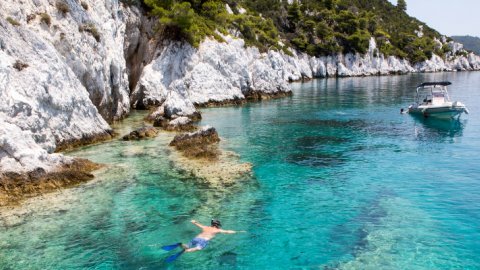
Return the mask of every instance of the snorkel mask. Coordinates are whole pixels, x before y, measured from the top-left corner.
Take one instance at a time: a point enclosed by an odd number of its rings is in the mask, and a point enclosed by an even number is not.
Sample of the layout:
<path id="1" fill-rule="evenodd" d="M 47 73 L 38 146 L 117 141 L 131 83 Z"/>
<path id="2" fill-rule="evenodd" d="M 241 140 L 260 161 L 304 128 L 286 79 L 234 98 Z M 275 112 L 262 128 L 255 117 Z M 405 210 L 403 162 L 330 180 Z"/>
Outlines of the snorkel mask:
<path id="1" fill-rule="evenodd" d="M 219 220 L 213 219 L 211 221 L 211 226 L 213 227 L 220 228 L 221 226 L 221 222 Z"/>

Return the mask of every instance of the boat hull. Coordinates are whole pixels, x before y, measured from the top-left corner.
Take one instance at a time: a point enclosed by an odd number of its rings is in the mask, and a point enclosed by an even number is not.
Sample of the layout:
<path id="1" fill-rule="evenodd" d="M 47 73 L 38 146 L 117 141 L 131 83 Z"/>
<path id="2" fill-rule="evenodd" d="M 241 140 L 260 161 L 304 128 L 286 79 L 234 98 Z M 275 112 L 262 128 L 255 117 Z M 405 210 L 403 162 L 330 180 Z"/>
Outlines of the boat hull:
<path id="1" fill-rule="evenodd" d="M 453 106 L 443 107 L 423 107 L 423 109 L 420 105 L 420 107 L 413 107 L 409 108 L 409 113 L 414 114 L 421 115 L 424 117 L 431 117 L 443 119 L 452 119 L 458 117 L 463 113 L 467 111 L 465 107 L 457 107 Z"/>

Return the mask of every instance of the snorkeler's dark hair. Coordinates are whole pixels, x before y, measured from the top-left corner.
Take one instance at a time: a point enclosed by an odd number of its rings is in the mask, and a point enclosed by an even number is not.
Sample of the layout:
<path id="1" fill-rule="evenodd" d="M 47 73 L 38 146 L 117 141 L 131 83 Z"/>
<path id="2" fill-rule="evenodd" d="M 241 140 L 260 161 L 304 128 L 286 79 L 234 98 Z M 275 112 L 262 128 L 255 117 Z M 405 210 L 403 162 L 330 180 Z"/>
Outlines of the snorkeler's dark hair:
<path id="1" fill-rule="evenodd" d="M 219 228 L 221 227 L 221 223 L 220 221 L 216 219 L 212 219 L 211 222 L 211 226 L 214 227 Z"/>

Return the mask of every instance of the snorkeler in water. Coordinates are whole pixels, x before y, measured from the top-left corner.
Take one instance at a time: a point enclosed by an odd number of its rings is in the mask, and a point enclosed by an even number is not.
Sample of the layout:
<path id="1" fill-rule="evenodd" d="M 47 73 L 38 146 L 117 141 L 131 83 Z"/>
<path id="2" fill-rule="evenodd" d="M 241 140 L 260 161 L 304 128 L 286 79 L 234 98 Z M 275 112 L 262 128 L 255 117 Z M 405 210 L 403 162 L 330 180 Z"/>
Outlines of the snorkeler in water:
<path id="1" fill-rule="evenodd" d="M 172 245 L 164 246 L 163 245 L 162 249 L 169 251 L 182 246 L 183 250 L 171 256 L 166 259 L 167 262 L 172 262 L 185 252 L 193 252 L 201 250 L 205 248 L 210 240 L 214 238 L 218 233 L 229 234 L 234 234 L 240 232 L 246 232 L 244 231 L 225 230 L 221 229 L 221 221 L 212 219 L 211 222 L 211 226 L 206 226 L 201 224 L 195 220 L 191 220 L 191 224 L 192 223 L 203 230 L 203 231 L 194 238 L 187 244 L 177 243 Z"/>

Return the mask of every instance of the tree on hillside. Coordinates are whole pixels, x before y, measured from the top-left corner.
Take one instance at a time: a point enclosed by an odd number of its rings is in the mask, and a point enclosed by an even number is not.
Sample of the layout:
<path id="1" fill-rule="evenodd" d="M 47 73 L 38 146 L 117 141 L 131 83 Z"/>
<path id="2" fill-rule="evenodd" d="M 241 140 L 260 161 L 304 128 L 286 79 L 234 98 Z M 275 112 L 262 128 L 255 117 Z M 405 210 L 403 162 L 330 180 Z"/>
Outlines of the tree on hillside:
<path id="1" fill-rule="evenodd" d="M 398 0 L 397 3 L 397 8 L 403 11 L 406 11 L 407 9 L 407 5 L 405 0 Z"/>
<path id="2" fill-rule="evenodd" d="M 299 5 L 298 1 L 293 1 L 293 3 L 292 4 L 288 6 L 288 13 L 287 18 L 289 22 L 291 31 L 294 31 L 302 17 L 302 13 L 300 9 L 300 5 Z"/>

